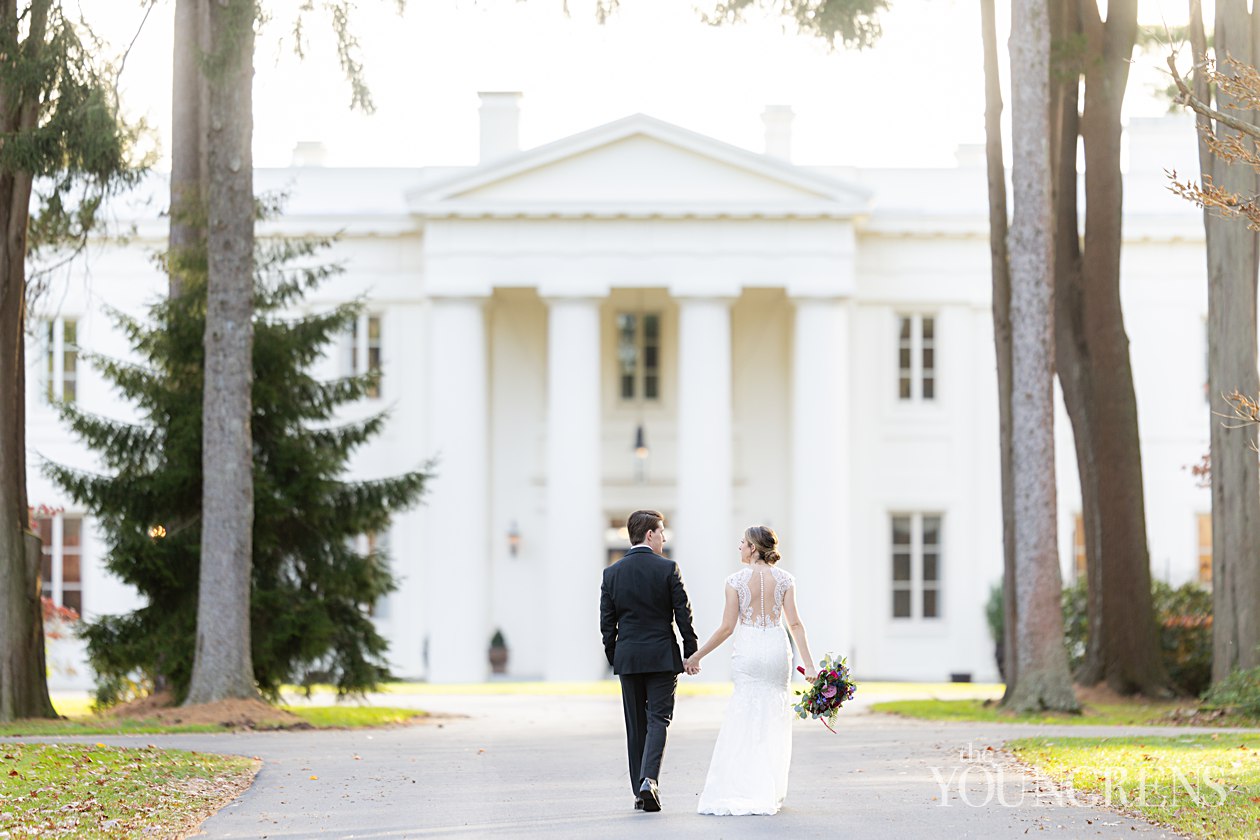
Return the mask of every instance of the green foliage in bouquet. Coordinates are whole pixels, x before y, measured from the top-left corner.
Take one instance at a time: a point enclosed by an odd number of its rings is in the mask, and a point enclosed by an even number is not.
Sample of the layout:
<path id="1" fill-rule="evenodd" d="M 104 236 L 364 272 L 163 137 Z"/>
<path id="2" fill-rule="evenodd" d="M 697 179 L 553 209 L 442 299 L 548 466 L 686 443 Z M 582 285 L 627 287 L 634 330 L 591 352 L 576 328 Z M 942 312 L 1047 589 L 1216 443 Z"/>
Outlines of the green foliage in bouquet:
<path id="1" fill-rule="evenodd" d="M 255 502 L 250 616 L 254 675 L 262 694 L 274 699 L 282 685 L 312 678 L 335 683 L 341 693 L 363 692 L 387 677 L 385 641 L 374 628 L 370 609 L 396 586 L 381 548 L 361 554 L 354 546 L 356 536 L 385 531 L 394 512 L 416 504 L 427 480 L 425 468 L 374 481 L 345 481 L 350 455 L 380 432 L 387 416 L 382 412 L 356 422 L 338 424 L 337 411 L 370 395 L 377 382 L 373 374 L 318 381 L 310 369 L 339 335 L 349 330 L 362 308 L 355 302 L 322 313 L 289 317 L 307 293 L 341 269 L 312 263 L 328 241 L 275 240 L 259 244 L 255 298 L 254 381 L 252 393 Z M 141 420 L 132 423 L 87 413 L 70 402 L 60 405 L 62 417 L 107 468 L 102 475 L 47 462 L 45 472 L 98 520 L 108 546 L 107 569 L 140 592 L 142 605 L 128 613 L 96 617 L 83 625 L 90 662 L 98 677 L 97 705 L 111 705 L 139 689 L 169 689 L 181 701 L 190 681 L 194 653 L 199 571 L 202 476 L 202 405 L 206 295 L 203 250 L 200 270 L 181 270 L 182 293 L 154 303 L 145 319 L 111 313 L 142 361 L 87 357 L 137 409 Z"/>

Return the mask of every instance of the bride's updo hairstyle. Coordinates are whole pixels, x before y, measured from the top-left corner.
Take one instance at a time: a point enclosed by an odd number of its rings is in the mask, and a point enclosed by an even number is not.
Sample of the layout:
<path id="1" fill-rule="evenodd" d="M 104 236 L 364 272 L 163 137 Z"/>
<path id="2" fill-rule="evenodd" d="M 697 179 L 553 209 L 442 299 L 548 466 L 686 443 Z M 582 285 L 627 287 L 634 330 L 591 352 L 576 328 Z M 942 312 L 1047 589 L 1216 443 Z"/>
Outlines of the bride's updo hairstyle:
<path id="1" fill-rule="evenodd" d="M 777 549 L 779 540 L 776 533 L 770 528 L 763 526 L 754 526 L 747 529 L 745 533 L 745 539 L 756 551 L 767 564 L 773 565 L 782 558 Z"/>

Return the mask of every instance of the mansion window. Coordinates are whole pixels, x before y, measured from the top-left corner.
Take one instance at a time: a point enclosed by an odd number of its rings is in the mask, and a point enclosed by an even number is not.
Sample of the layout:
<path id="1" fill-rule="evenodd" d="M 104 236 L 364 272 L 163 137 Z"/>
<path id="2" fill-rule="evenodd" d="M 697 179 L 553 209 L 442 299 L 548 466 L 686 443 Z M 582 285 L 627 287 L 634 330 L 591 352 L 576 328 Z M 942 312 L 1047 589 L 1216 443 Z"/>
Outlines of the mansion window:
<path id="1" fill-rule="evenodd" d="M 1079 580 L 1085 578 L 1087 571 L 1085 531 L 1083 518 L 1083 514 L 1075 514 L 1073 541 L 1073 566 L 1074 580 Z"/>
<path id="2" fill-rule="evenodd" d="M 935 318 L 929 315 L 905 314 L 899 316 L 898 351 L 898 398 L 903 401 L 923 401 L 934 400 L 936 396 L 935 383 L 936 379 L 935 360 Z"/>
<path id="3" fill-rule="evenodd" d="M 619 378 L 619 395 L 622 400 L 629 401 L 641 399 L 654 401 L 660 399 L 661 335 L 661 317 L 659 313 L 623 313 L 617 314 L 616 321 L 618 341 L 617 354 Z"/>
<path id="4" fill-rule="evenodd" d="M 389 536 L 388 531 L 379 533 L 374 531 L 358 535 L 352 539 L 352 549 L 361 557 L 375 557 L 382 561 L 387 561 L 389 546 Z M 386 619 L 390 618 L 389 605 L 389 594 L 384 594 L 376 602 L 365 605 L 367 616 L 376 619 Z"/>
<path id="5" fill-rule="evenodd" d="M 37 530 L 42 542 L 41 571 L 41 593 L 52 600 L 54 604 L 71 609 L 82 615 L 82 539 L 83 517 L 58 513 L 52 516 L 40 517 L 36 519 Z"/>
<path id="6" fill-rule="evenodd" d="M 942 516 L 935 514 L 914 513 L 893 515 L 891 519 L 892 575 L 892 618 L 897 619 L 935 619 L 940 617 L 941 561 L 941 544 Z"/>
<path id="7" fill-rule="evenodd" d="M 360 376 L 371 373 L 376 375 L 376 382 L 368 389 L 367 396 L 371 398 L 379 398 L 381 394 L 381 317 L 377 314 L 361 313 L 351 327 L 349 341 L 349 351 L 347 361 L 347 374 L 353 376 Z"/>
<path id="8" fill-rule="evenodd" d="M 1212 583 L 1213 550 L 1212 539 L 1212 519 L 1210 513 L 1202 513 L 1197 515 L 1198 557 L 1197 555 L 1198 567 L 1197 579 L 1200 584 L 1210 587 Z"/>
<path id="9" fill-rule="evenodd" d="M 70 318 L 57 318 L 46 321 L 43 334 L 45 363 L 45 394 L 50 403 L 63 400 L 73 402 L 77 397 L 77 365 L 78 357 L 77 334 L 77 320 Z"/>

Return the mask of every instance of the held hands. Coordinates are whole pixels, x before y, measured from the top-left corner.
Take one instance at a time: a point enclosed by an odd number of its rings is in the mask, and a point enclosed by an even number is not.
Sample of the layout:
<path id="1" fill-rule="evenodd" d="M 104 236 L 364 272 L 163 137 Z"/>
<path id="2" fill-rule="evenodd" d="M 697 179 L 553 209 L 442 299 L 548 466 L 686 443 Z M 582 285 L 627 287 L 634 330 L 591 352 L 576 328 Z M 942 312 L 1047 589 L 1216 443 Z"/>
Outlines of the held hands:
<path id="1" fill-rule="evenodd" d="M 697 654 L 693 654 L 693 655 L 684 660 L 684 670 L 687 675 L 697 675 L 700 671 L 699 658 Z"/>

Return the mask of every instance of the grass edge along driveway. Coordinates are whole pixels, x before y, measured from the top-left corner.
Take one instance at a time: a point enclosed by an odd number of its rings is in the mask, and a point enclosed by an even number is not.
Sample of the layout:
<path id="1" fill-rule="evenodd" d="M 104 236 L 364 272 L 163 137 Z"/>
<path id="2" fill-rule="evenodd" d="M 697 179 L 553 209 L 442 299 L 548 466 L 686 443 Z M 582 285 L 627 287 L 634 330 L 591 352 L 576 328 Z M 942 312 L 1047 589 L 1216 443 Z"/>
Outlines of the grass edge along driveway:
<path id="1" fill-rule="evenodd" d="M 258 759 L 146 747 L 140 748 L 109 747 L 102 744 L 0 743 L 0 837 L 69 836 L 80 838 L 134 838 L 186 836 L 194 831 L 203 821 L 249 788 L 261 764 Z"/>
<path id="2" fill-rule="evenodd" d="M 1219 732 L 1203 735 L 1181 735 L 1102 738 L 1050 737 L 1024 738 L 1008 742 L 1004 747 L 1017 758 L 1064 787 L 1068 794 L 1082 793 L 1094 803 L 1171 828 L 1187 835 L 1224 840 L 1250 840 L 1260 835 L 1260 734 Z"/>
<path id="3" fill-rule="evenodd" d="M 1217 718 L 1191 714 L 1200 706 L 1195 700 L 1169 701 L 1143 701 L 1082 703 L 1082 714 L 1051 712 L 1017 713 L 1001 709 L 992 700 L 974 699 L 912 699 L 873 703 L 870 711 L 923 720 L 969 722 L 1056 725 L 1076 725 L 1173 726 L 1188 725 L 1254 728 L 1260 724 L 1256 719 L 1232 714 Z"/>
<path id="4" fill-rule="evenodd" d="M 113 718 L 85 713 L 72 713 L 61 719 L 26 719 L 0 725 L 0 737 L 30 737 L 84 735 L 207 733 L 231 731 L 238 727 L 213 723 L 164 723 L 150 719 Z M 403 725 L 419 722 L 428 716 L 427 712 L 416 709 L 347 705 L 333 706 L 282 706 L 277 708 L 301 717 L 303 726 L 316 729 L 370 728 Z M 257 729 L 282 729 L 295 727 L 284 722 L 268 725 L 264 723 Z"/>

